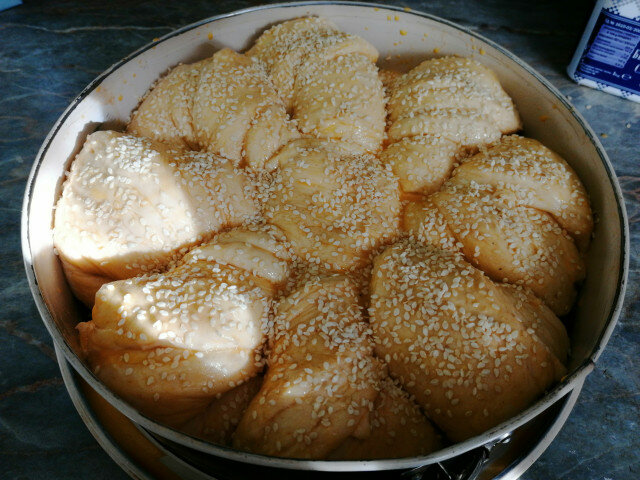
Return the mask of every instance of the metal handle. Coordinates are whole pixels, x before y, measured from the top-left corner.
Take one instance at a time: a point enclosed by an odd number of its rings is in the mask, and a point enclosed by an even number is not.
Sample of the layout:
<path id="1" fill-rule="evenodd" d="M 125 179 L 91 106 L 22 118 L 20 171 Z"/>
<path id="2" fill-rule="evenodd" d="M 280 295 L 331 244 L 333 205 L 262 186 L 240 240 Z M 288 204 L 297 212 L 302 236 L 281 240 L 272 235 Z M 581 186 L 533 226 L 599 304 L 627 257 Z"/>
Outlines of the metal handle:
<path id="1" fill-rule="evenodd" d="M 506 435 L 451 460 L 436 463 L 415 468 L 404 472 L 401 476 L 411 480 L 476 480 L 479 476 L 490 459 L 492 452 L 497 445 L 503 445 L 509 442 L 511 438 L 510 433 Z"/>

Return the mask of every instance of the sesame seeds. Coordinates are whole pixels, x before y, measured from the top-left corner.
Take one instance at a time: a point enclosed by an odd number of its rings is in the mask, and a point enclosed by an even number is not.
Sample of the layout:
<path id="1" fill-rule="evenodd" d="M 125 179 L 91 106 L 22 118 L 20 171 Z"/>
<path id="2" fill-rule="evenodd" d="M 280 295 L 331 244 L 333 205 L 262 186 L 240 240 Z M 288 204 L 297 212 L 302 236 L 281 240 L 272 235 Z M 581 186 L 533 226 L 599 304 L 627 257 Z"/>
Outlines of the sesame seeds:
<path id="1" fill-rule="evenodd" d="M 522 386 L 518 375 L 529 375 L 529 369 L 536 369 L 536 378 L 544 378 L 547 386 L 556 379 L 558 373 L 564 370 L 538 335 L 529 336 L 526 329 L 545 311 L 541 304 L 531 305 L 530 319 L 514 317 L 511 294 L 462 259 L 461 255 L 406 240 L 389 247 L 376 259 L 371 290 L 373 295 L 369 309 L 370 321 L 376 345 L 376 354 L 386 359 L 391 373 L 412 394 L 434 422 L 455 440 L 461 440 L 492 426 L 524 407 L 543 390 L 534 385 Z M 505 400 L 491 405 L 488 392 L 495 391 L 497 385 Z M 408 321 L 393 312 L 412 304 L 412 313 Z M 555 358 L 555 368 L 546 363 L 548 358 Z M 486 420 L 478 420 L 478 410 Z M 425 325 L 422 329 L 415 328 L 418 323 Z M 478 405 L 492 414 L 484 414 Z"/>
<path id="2" fill-rule="evenodd" d="M 500 85 L 492 71 L 471 59 L 458 57 L 442 57 L 425 61 L 394 82 L 390 91 L 388 106 L 390 127 L 388 133 L 391 142 L 398 141 L 405 137 L 420 135 L 437 135 L 464 146 L 475 146 L 492 142 L 500 138 L 501 133 L 510 133 L 519 129 L 521 125 L 520 120 L 511 100 Z"/>
<path id="3" fill-rule="evenodd" d="M 160 397 L 153 400 L 158 409 L 167 408 L 178 391 L 186 404 L 202 405 L 202 400 L 227 391 L 260 372 L 264 365 L 261 352 L 271 325 L 270 315 L 272 298 L 283 279 L 288 277 L 288 253 L 279 242 L 272 226 L 250 226 L 225 232 L 210 242 L 192 250 L 165 272 L 113 282 L 101 288 L 96 296 L 92 322 L 79 324 L 82 345 L 92 363 L 101 364 L 101 377 L 108 383 L 115 381 L 118 389 L 117 375 L 110 373 L 120 362 L 111 363 L 103 356 L 111 349 L 117 352 L 126 349 L 120 360 L 126 367 L 123 375 L 136 378 Z M 250 262 L 258 254 L 262 255 L 261 265 L 256 269 Z M 140 391 L 125 394 L 130 401 L 137 403 Z M 120 327 L 117 331 L 112 327 L 116 324 Z"/>
<path id="4" fill-rule="evenodd" d="M 244 402 L 220 403 L 221 423 L 207 423 L 206 431 L 224 430 L 227 444 L 250 399 L 255 397 L 245 417 L 259 431 L 253 439 L 276 454 L 317 458 L 330 453 L 337 458 L 362 458 L 380 445 L 379 456 L 421 454 L 438 447 L 437 437 L 414 400 L 445 426 L 465 419 L 478 431 L 497 415 L 493 406 L 484 407 L 489 395 L 509 395 L 523 372 L 543 368 L 541 384 L 554 377 L 567 353 L 553 315 L 529 290 L 498 286 L 454 254 L 427 254 L 427 267 L 412 265 L 408 254 L 399 272 L 384 270 L 385 252 L 372 268 L 370 261 L 399 235 L 400 186 L 405 193 L 436 193 L 455 169 L 442 194 L 409 204 L 420 240 L 464 255 L 477 266 L 488 264 L 483 221 L 492 217 L 514 259 L 510 264 L 516 272 L 547 269 L 553 276 L 562 270 L 561 247 L 534 255 L 517 245 L 528 234 L 539 245 L 553 244 L 556 235 L 570 242 L 563 228 L 576 240 L 590 230 L 575 220 L 581 198 L 570 191 L 546 216 L 531 200 L 572 182 L 561 167 L 546 184 L 535 162 L 518 161 L 486 181 L 462 181 L 467 169 L 489 176 L 459 148 L 491 141 L 519 122 L 513 106 L 486 69 L 460 59 L 432 63 L 424 72 L 405 76 L 391 74 L 384 80 L 394 102 L 401 106 L 388 148 L 376 159 L 382 145 L 384 110 L 381 82 L 366 44 L 319 19 L 301 19 L 270 29 L 251 52 L 259 61 L 224 49 L 212 59 L 175 69 L 149 93 L 128 128 L 140 135 L 148 119 L 149 136 L 170 145 L 133 154 L 136 175 L 121 175 L 117 164 L 88 179 L 86 189 L 108 186 L 122 202 L 136 201 L 141 177 L 158 193 L 139 200 L 143 214 L 130 221 L 138 233 L 122 244 L 132 251 L 153 242 L 165 246 L 176 237 L 191 239 L 171 250 L 170 261 L 149 262 L 143 254 L 124 266 L 125 276 L 144 275 L 106 288 L 92 326 L 79 327 L 93 362 L 116 344 L 119 358 L 95 367 L 107 378 L 124 374 L 161 408 L 171 404 L 171 394 L 192 395 L 200 404 L 186 407 L 194 412 L 211 399 L 222 400 L 268 363 L 265 385 Z M 377 355 L 394 368 L 398 383 L 390 385 L 383 364 L 373 356 L 371 328 L 385 332 L 375 336 Z M 514 178 L 541 180 L 546 189 L 530 189 L 524 180 L 512 191 L 503 186 Z M 88 219 L 78 237 L 88 239 L 91 228 L 118 209 Z M 509 272 L 499 271 L 500 279 L 534 287 L 541 279 L 515 280 Z M 348 432 L 329 446 L 324 439 L 343 427 Z M 404 274 L 400 296 L 388 285 Z M 478 209 L 466 216 L 459 212 L 467 200 Z M 208 151 L 230 158 L 231 162 L 206 152 L 184 152 L 176 146 Z M 329 271 L 348 273 L 352 278 L 318 276 Z M 171 178 L 162 171 L 164 155 L 170 158 Z M 359 305 L 370 303 L 371 326 Z M 126 157 L 128 147 L 109 153 L 108 157 Z M 514 227 L 523 218 L 539 229 Z M 163 82 L 172 83 L 170 95 L 162 96 Z M 93 206 L 91 199 L 77 204 L 77 211 Z M 100 328 L 104 343 L 91 334 L 91 328 Z M 172 184 L 179 181 L 182 197 L 175 197 Z M 159 113 L 155 127 L 145 110 Z M 220 374 L 216 366 L 228 366 L 233 375 Z M 438 70 L 447 61 L 453 65 L 449 73 Z M 487 197 L 498 198 L 499 207 L 485 203 Z M 447 103 L 459 95 L 463 101 L 453 107 Z M 461 197 L 454 202 L 445 196 L 453 191 Z M 404 87 L 409 92 L 404 100 L 396 94 Z M 373 322 L 380 310 L 386 312 L 381 321 Z M 214 170 L 220 181 L 205 178 Z M 321 138 L 296 140 L 301 134 Z M 107 258 L 96 263 L 110 269 Z M 491 169 L 502 160 L 491 157 Z M 410 213 L 404 226 L 412 230 Z M 410 398 L 399 385 L 417 395 Z"/>
<path id="5" fill-rule="evenodd" d="M 325 457 L 348 436 L 371 410 L 381 372 L 374 357 L 369 331 L 363 318 L 355 285 L 345 277 L 331 276 L 306 282 L 277 304 L 274 322 L 274 330 L 268 355 L 268 368 L 262 389 L 251 403 L 234 436 L 234 446 L 258 453 L 306 458 L 310 455 L 316 458 Z M 263 421 L 254 422 L 259 410 Z"/>
<path id="6" fill-rule="evenodd" d="M 584 277 L 585 269 L 578 247 L 585 249 L 583 233 L 591 232 L 591 214 L 584 189 L 574 173 L 562 159 L 536 141 L 516 136 L 507 136 L 495 145 L 470 158 L 464 159 L 441 189 L 426 200 L 410 204 L 405 211 L 405 227 L 422 241 L 464 254 L 466 258 L 495 280 L 529 287 L 538 295 L 559 315 L 568 313 L 576 294 L 574 285 Z M 571 230 L 573 238 L 562 228 L 580 225 Z"/>
<path id="7" fill-rule="evenodd" d="M 290 139 L 298 135 L 294 125 L 287 118 L 285 109 L 261 62 L 228 49 L 222 49 L 210 58 L 191 65 L 181 65 L 175 68 L 148 93 L 132 117 L 127 131 L 171 145 L 196 150 L 203 150 L 223 156 L 238 165 L 245 163 L 252 168 L 261 168 L 269 157 Z"/>
<path id="8" fill-rule="evenodd" d="M 283 230 L 298 256 L 309 262 L 333 271 L 346 271 L 363 265 L 372 251 L 384 242 L 393 238 L 398 230 L 400 207 L 398 186 L 393 174 L 371 155 L 351 155 L 339 145 L 317 140 L 304 139 L 290 143 L 277 157 L 279 166 L 262 196 L 265 203 L 264 215 L 267 220 Z"/>
<path id="9" fill-rule="evenodd" d="M 246 221 L 257 213 L 249 182 L 243 173 L 233 168 L 229 162 L 209 154 L 168 150 L 164 147 L 144 139 L 107 131 L 91 134 L 73 163 L 55 212 L 54 242 L 61 257 L 76 268 L 96 273 L 112 280 L 162 270 L 169 262 L 185 254 L 185 249 L 221 228 Z M 83 284 L 76 288 L 88 305 L 92 305 L 96 287 Z M 139 182 L 141 176 L 148 181 Z"/>

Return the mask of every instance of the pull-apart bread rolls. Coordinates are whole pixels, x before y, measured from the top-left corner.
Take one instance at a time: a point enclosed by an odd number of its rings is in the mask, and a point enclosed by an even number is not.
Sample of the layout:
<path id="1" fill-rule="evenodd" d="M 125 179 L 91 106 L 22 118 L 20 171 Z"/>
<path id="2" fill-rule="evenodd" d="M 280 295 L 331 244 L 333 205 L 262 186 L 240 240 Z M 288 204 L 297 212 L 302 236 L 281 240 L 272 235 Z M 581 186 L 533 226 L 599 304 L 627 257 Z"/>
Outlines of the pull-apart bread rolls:
<path id="1" fill-rule="evenodd" d="M 226 392 L 259 373 L 263 367 L 262 350 L 269 324 L 268 319 L 272 300 L 289 275 L 289 257 L 273 228 L 243 227 L 219 235 L 212 241 L 192 250 L 168 272 L 122 280 L 104 285 L 97 293 L 91 321 L 78 325 L 82 347 L 92 368 L 105 384 L 145 414 L 171 425 L 178 426 L 206 409 L 215 396 Z"/>
<path id="2" fill-rule="evenodd" d="M 371 291 L 370 321 L 373 331 L 377 355 L 387 363 L 390 373 L 413 395 L 429 417 L 454 441 L 460 441 L 481 433 L 520 412 L 565 374 L 563 363 L 567 355 L 568 339 L 562 323 L 541 301 L 524 288 L 496 284 L 457 254 L 429 246 L 404 241 L 391 246 L 375 260 Z"/>
<path id="3" fill-rule="evenodd" d="M 292 20 L 276 25 L 262 34 L 247 54 L 263 61 L 277 89 L 301 132 L 321 138 L 336 140 L 348 143 L 354 153 L 373 152 L 380 149 L 384 135 L 385 109 L 383 89 L 375 63 L 379 55 L 374 47 L 362 38 L 339 31 L 335 25 L 323 18 L 309 17 Z"/>
<path id="4" fill-rule="evenodd" d="M 515 132 L 521 128 L 521 122 L 511 99 L 504 91 L 494 73 L 488 68 L 469 58 L 453 57 L 443 57 L 425 61 L 407 73 L 389 82 L 389 126 L 388 135 L 391 145 L 383 154 L 383 159 L 392 165 L 395 173 L 399 176 L 403 191 L 427 194 L 437 190 L 446 179 L 461 153 L 498 140 L 502 134 Z"/>
<path id="5" fill-rule="evenodd" d="M 288 118 L 284 106 L 263 66 L 259 61 L 228 49 L 222 49 L 209 58 L 191 65 L 180 65 L 168 73 L 145 97 L 130 121 L 127 131 L 170 144 L 197 150 L 205 150 L 225 157 L 237 164 L 243 164 L 258 169 L 283 145 L 299 134 Z"/>
<path id="6" fill-rule="evenodd" d="M 359 429 L 366 429 L 370 411 L 377 394 L 376 387 L 380 377 L 381 366 L 375 361 L 368 326 L 364 321 L 355 285 L 345 277 L 335 276 L 308 282 L 278 303 L 274 323 L 274 332 L 267 361 L 268 366 L 262 387 L 247 409 L 234 435 L 234 446 L 241 449 L 268 455 L 302 458 L 324 458 L 343 441 Z"/>
<path id="7" fill-rule="evenodd" d="M 422 241 L 463 253 L 468 260 L 495 280 L 527 286 L 537 295 L 558 315 L 564 315 L 571 309 L 576 295 L 575 284 L 584 278 L 585 266 L 581 252 L 586 251 L 593 224 L 587 195 L 577 176 L 564 160 L 535 140 L 509 135 L 495 145 L 466 160 L 455 171 L 442 190 L 422 201 L 409 204 L 405 211 L 404 226 Z"/>
<path id="8" fill-rule="evenodd" d="M 351 155 L 343 144 L 314 139 L 299 139 L 290 143 L 271 160 L 278 165 L 262 195 L 264 199 L 264 215 L 267 221 L 279 227 L 286 235 L 297 255 L 307 262 L 331 271 L 344 272 L 365 265 L 374 250 L 394 237 L 399 229 L 400 204 L 398 184 L 390 169 L 382 164 L 375 156 L 369 154 Z"/>
<path id="9" fill-rule="evenodd" d="M 54 242 L 73 292 L 92 309 L 92 319 L 77 326 L 86 362 L 106 386 L 146 416 L 201 439 L 256 454 L 302 459 L 355 460 L 414 457 L 442 448 L 443 437 L 455 442 L 478 435 L 520 413 L 565 375 L 570 340 L 558 316 L 570 312 L 585 271 L 585 257 L 593 227 L 588 197 L 574 170 L 559 156 L 536 141 L 512 134 L 523 127 L 514 105 L 491 70 L 470 58 L 448 57 L 426 60 L 405 74 L 376 68 L 377 50 L 361 37 L 342 32 L 326 19 L 312 17 L 289 20 L 265 30 L 244 55 L 225 48 L 205 60 L 173 68 L 146 93 L 124 132 L 92 133 L 72 165 L 55 212 Z"/>
<path id="10" fill-rule="evenodd" d="M 274 323 L 274 333 L 268 358 L 268 369 L 261 389 L 251 402 L 234 435 L 234 447 L 258 453 L 279 456 L 310 459 L 383 458 L 415 454 L 436 448 L 439 440 L 433 428 L 416 406 L 386 375 L 384 367 L 374 357 L 369 328 L 363 317 L 358 291 L 354 283 L 341 275 L 313 279 L 279 302 Z M 392 438 L 396 437 L 397 445 L 390 445 Z"/>
<path id="11" fill-rule="evenodd" d="M 72 165 L 55 210 L 54 243 L 74 294 L 88 306 L 93 306 L 96 291 L 105 283 L 163 269 L 173 260 L 184 255 L 189 247 L 201 242 L 223 228 L 239 224 L 255 216 L 258 212 L 253 200 L 254 192 L 244 173 L 234 168 L 228 160 L 210 154 L 172 149 L 145 139 L 111 131 L 101 131 L 90 135 Z"/>

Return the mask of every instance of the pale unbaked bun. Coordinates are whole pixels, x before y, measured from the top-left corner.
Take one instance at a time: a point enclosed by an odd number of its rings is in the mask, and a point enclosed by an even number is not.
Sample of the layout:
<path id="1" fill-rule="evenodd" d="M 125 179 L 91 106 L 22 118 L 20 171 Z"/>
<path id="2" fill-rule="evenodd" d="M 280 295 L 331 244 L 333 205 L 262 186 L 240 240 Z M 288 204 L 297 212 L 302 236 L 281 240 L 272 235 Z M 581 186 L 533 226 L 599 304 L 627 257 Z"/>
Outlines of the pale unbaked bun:
<path id="1" fill-rule="evenodd" d="M 95 293 L 103 283 L 164 269 L 173 260 L 185 254 L 188 248 L 201 242 L 223 228 L 239 224 L 257 216 L 253 187 L 243 172 L 233 167 L 229 161 L 211 154 L 173 149 L 146 139 L 111 131 L 92 133 L 73 162 L 55 211 L 54 242 L 74 294 L 89 306 L 93 305 Z"/>
<path id="2" fill-rule="evenodd" d="M 388 146 L 379 156 L 380 160 L 384 163 L 390 165 L 394 173 L 398 177 L 402 191 L 410 193 L 430 194 L 438 190 L 449 176 L 460 154 L 461 149 L 459 145 L 442 137 L 426 135 L 407 137 Z"/>
<path id="3" fill-rule="evenodd" d="M 277 234 L 270 226 L 234 229 L 191 251 L 177 264 L 166 272 L 119 281 L 105 285 L 98 291 L 91 321 L 78 325 L 82 347 L 94 372 L 109 387 L 144 413 L 176 427 L 203 411 L 215 396 L 226 392 L 259 373 L 263 367 L 262 348 L 268 331 L 271 302 L 288 274 L 289 256 L 281 247 Z"/>
<path id="4" fill-rule="evenodd" d="M 339 460 L 354 460 L 414 457 L 428 454 L 441 448 L 442 444 L 440 437 L 431 423 L 424 415 L 413 398 L 390 378 L 386 377 L 379 384 L 380 391 L 374 403 L 373 410 L 370 415 L 370 431 L 368 435 L 354 436 L 349 437 L 335 450 L 329 455 L 328 459 Z"/>
<path id="5" fill-rule="evenodd" d="M 392 83 L 388 105 L 390 127 L 388 132 L 390 141 L 394 142 L 406 137 L 428 134 L 441 136 L 461 145 L 472 147 L 493 142 L 499 139 L 502 134 L 515 132 L 521 128 L 521 123 L 512 101 L 502 88 L 495 74 L 489 69 L 473 59 L 460 57 L 442 57 L 425 61 Z"/>
<path id="6" fill-rule="evenodd" d="M 268 366 L 261 389 L 251 402 L 234 435 L 233 445 L 237 448 L 260 454 L 286 457 L 316 459 L 324 458 L 350 436 L 363 437 L 370 433 L 370 416 L 377 393 L 378 384 L 385 372 L 373 355 L 373 347 L 367 325 L 364 320 L 356 286 L 344 276 L 333 276 L 308 282 L 279 302 L 274 322 L 274 331 L 267 360 Z"/>
<path id="7" fill-rule="evenodd" d="M 299 134 L 288 119 L 284 106 L 267 75 L 263 65 L 256 60 L 228 49 L 222 49 L 211 57 L 191 65 L 180 65 L 168 73 L 143 99 L 128 125 L 128 131 L 160 141 L 198 150 L 205 150 L 225 157 L 237 164 L 243 164 L 259 170 L 269 158 L 283 145 Z"/>
<path id="8" fill-rule="evenodd" d="M 383 89 L 375 64 L 378 54 L 373 46 L 360 37 L 339 31 L 334 24 L 323 18 L 307 17 L 284 22 L 273 27 L 262 34 L 247 54 L 263 61 L 279 93 L 296 121 L 301 132 L 320 138 L 338 140 L 350 144 L 353 153 L 374 152 L 380 149 L 384 134 L 385 110 Z"/>
<path id="9" fill-rule="evenodd" d="M 232 442 L 232 436 L 249 404 L 260 388 L 264 379 L 259 375 L 222 394 L 208 405 L 205 411 L 190 420 L 181 427 L 181 431 L 188 434 L 220 445 L 231 446 Z"/>
<path id="10" fill-rule="evenodd" d="M 494 142 L 504 133 L 513 133 L 521 128 L 521 123 L 512 101 L 502 88 L 495 74 L 489 69 L 469 58 L 443 57 L 425 61 L 404 75 L 385 73 L 389 97 L 388 106 L 388 136 L 390 145 L 383 154 L 383 160 L 392 164 L 404 192 L 428 194 L 438 189 L 448 177 L 453 166 L 465 150 L 473 150 L 482 145 Z"/>
<path id="11" fill-rule="evenodd" d="M 462 165 L 455 169 L 452 177 L 441 190 L 426 199 L 409 204 L 404 213 L 404 227 L 424 242 L 463 253 L 468 260 L 489 275 L 492 279 L 526 286 L 543 299 L 557 315 L 567 314 L 574 302 L 576 294 L 576 284 L 585 277 L 584 261 L 576 244 L 586 251 L 593 224 L 588 200 L 586 193 L 577 176 L 564 160 L 535 140 L 510 135 L 491 147 L 464 161 Z"/>
<path id="12" fill-rule="evenodd" d="M 564 326 L 545 305 L 524 289 L 496 284 L 479 270 L 463 260 L 462 256 L 433 247 L 405 241 L 388 248 L 375 260 L 371 290 L 370 321 L 376 345 L 376 354 L 385 361 L 392 376 L 400 380 L 403 387 L 414 396 L 427 415 L 438 425 L 451 440 L 460 441 L 476 435 L 510 418 L 528 406 L 567 372 L 562 362 L 567 356 L 568 340 Z"/>
<path id="13" fill-rule="evenodd" d="M 294 250 L 301 259 L 331 271 L 343 272 L 363 266 L 369 262 L 372 252 L 397 234 L 399 229 L 400 204 L 398 183 L 391 170 L 370 154 L 351 155 L 343 144 L 314 139 L 300 139 L 290 143 L 271 160 L 278 165 L 264 193 L 264 215 L 267 221 L 279 227 L 286 235 Z"/>

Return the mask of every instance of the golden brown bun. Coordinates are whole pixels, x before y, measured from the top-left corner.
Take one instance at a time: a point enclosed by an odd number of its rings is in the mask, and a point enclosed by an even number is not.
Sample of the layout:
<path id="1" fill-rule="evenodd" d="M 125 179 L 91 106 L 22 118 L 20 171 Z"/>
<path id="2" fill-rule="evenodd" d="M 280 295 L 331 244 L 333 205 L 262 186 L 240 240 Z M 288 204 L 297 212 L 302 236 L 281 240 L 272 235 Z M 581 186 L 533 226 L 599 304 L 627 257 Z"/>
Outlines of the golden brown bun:
<path id="1" fill-rule="evenodd" d="M 575 242 L 585 250 L 592 230 L 592 217 L 586 193 L 578 178 L 565 161 L 535 140 L 510 135 L 489 148 L 466 160 L 455 169 L 451 178 L 440 191 L 426 199 L 409 205 L 404 213 L 404 227 L 423 242 L 463 253 L 468 260 L 489 275 L 492 279 L 526 286 L 546 302 L 557 315 L 567 314 L 574 302 L 576 294 L 576 284 L 585 277 L 584 261 Z"/>
<path id="2" fill-rule="evenodd" d="M 363 39 L 340 31 L 330 21 L 315 17 L 306 17 L 281 23 L 264 32 L 247 54 L 264 62 L 275 86 L 302 132 L 320 138 L 335 140 L 352 144 L 354 153 L 374 152 L 380 149 L 384 135 L 385 115 L 383 88 L 375 64 L 378 54 L 374 47 Z"/>
<path id="3" fill-rule="evenodd" d="M 299 134 L 289 121 L 284 107 L 261 63 L 251 58 L 228 49 L 222 49 L 209 58 L 191 65 L 182 65 L 175 68 L 146 95 L 129 123 L 128 131 L 173 145 L 177 145 L 198 150 L 205 150 L 232 160 L 236 165 L 245 164 L 254 169 L 260 169 L 269 158 L 283 145 Z"/>
<path id="4" fill-rule="evenodd" d="M 96 292 L 103 283 L 164 269 L 169 263 L 185 254 L 189 247 L 199 243 L 222 228 L 239 224 L 254 217 L 258 212 L 253 200 L 254 191 L 245 174 L 233 167 L 229 161 L 210 154 L 173 149 L 145 139 L 111 131 L 101 131 L 90 135 L 72 164 L 55 212 L 54 243 L 74 293 L 88 306 L 92 306 Z"/>
<path id="5" fill-rule="evenodd" d="M 376 388 L 384 370 L 374 358 L 367 324 L 364 321 L 355 285 L 344 276 L 332 276 L 308 282 L 279 302 L 274 323 L 274 335 L 270 342 L 267 371 L 261 389 L 251 402 L 234 435 L 233 447 L 260 454 L 296 458 L 319 459 L 325 458 L 348 437 L 366 435 L 370 432 L 369 419 L 377 393 Z"/>
<path id="6" fill-rule="evenodd" d="M 150 417 L 175 426 L 202 412 L 216 395 L 224 393 L 259 373 L 263 366 L 261 353 L 268 329 L 271 302 L 283 278 L 288 278 L 288 258 L 269 228 L 253 227 L 233 230 L 206 244 L 191 250 L 180 262 L 164 273 L 138 277 L 106 284 L 98 291 L 91 322 L 78 324 L 82 347 L 93 370 L 106 385 Z M 248 271 L 242 267 L 249 259 L 259 258 Z"/>
<path id="7" fill-rule="evenodd" d="M 371 291 L 370 321 L 376 344 L 376 354 L 385 360 L 393 377 L 399 379 L 404 388 L 414 396 L 427 415 L 454 441 L 460 441 L 478 434 L 508 419 L 528 406 L 567 371 L 560 360 L 566 358 L 568 341 L 563 325 L 542 302 L 536 302 L 529 292 L 514 296 L 513 287 L 505 287 L 495 283 L 456 254 L 430 246 L 405 241 L 388 248 L 375 260 Z M 545 339 L 558 337 L 562 339 L 547 345 Z M 529 299 L 526 308 L 517 308 Z"/>
<path id="8" fill-rule="evenodd" d="M 202 69 L 208 62 L 204 60 L 193 64 L 179 65 L 172 69 L 162 78 L 146 93 L 137 109 L 133 114 L 127 128 L 129 133 L 187 149 L 198 150 L 200 146 L 193 124 L 192 111 Z"/>
<path id="9" fill-rule="evenodd" d="M 403 229 L 413 234 L 417 240 L 427 245 L 431 245 L 439 248 L 454 252 L 462 252 L 463 244 L 458 241 L 448 225 L 447 219 L 440 211 L 434 201 L 436 195 L 420 198 L 407 204 L 403 214 Z"/>
<path id="10" fill-rule="evenodd" d="M 367 264 L 371 253 L 382 244 L 393 238 L 399 230 L 400 205 L 398 184 L 390 169 L 386 167 L 375 157 L 369 154 L 351 155 L 342 143 L 335 143 L 314 139 L 300 139 L 290 143 L 272 159 L 278 165 L 264 194 L 264 215 L 267 221 L 279 227 L 286 235 L 297 255 L 306 261 L 332 271 L 344 272 Z"/>
<path id="11" fill-rule="evenodd" d="M 373 410 L 370 415 L 370 434 L 363 438 L 349 437 L 335 450 L 329 455 L 328 459 L 341 460 L 378 459 L 412 457 L 425 455 L 439 449 L 442 445 L 440 437 L 428 419 L 423 415 L 415 401 L 390 378 L 387 377 L 380 382 L 380 391 L 375 401 Z"/>

